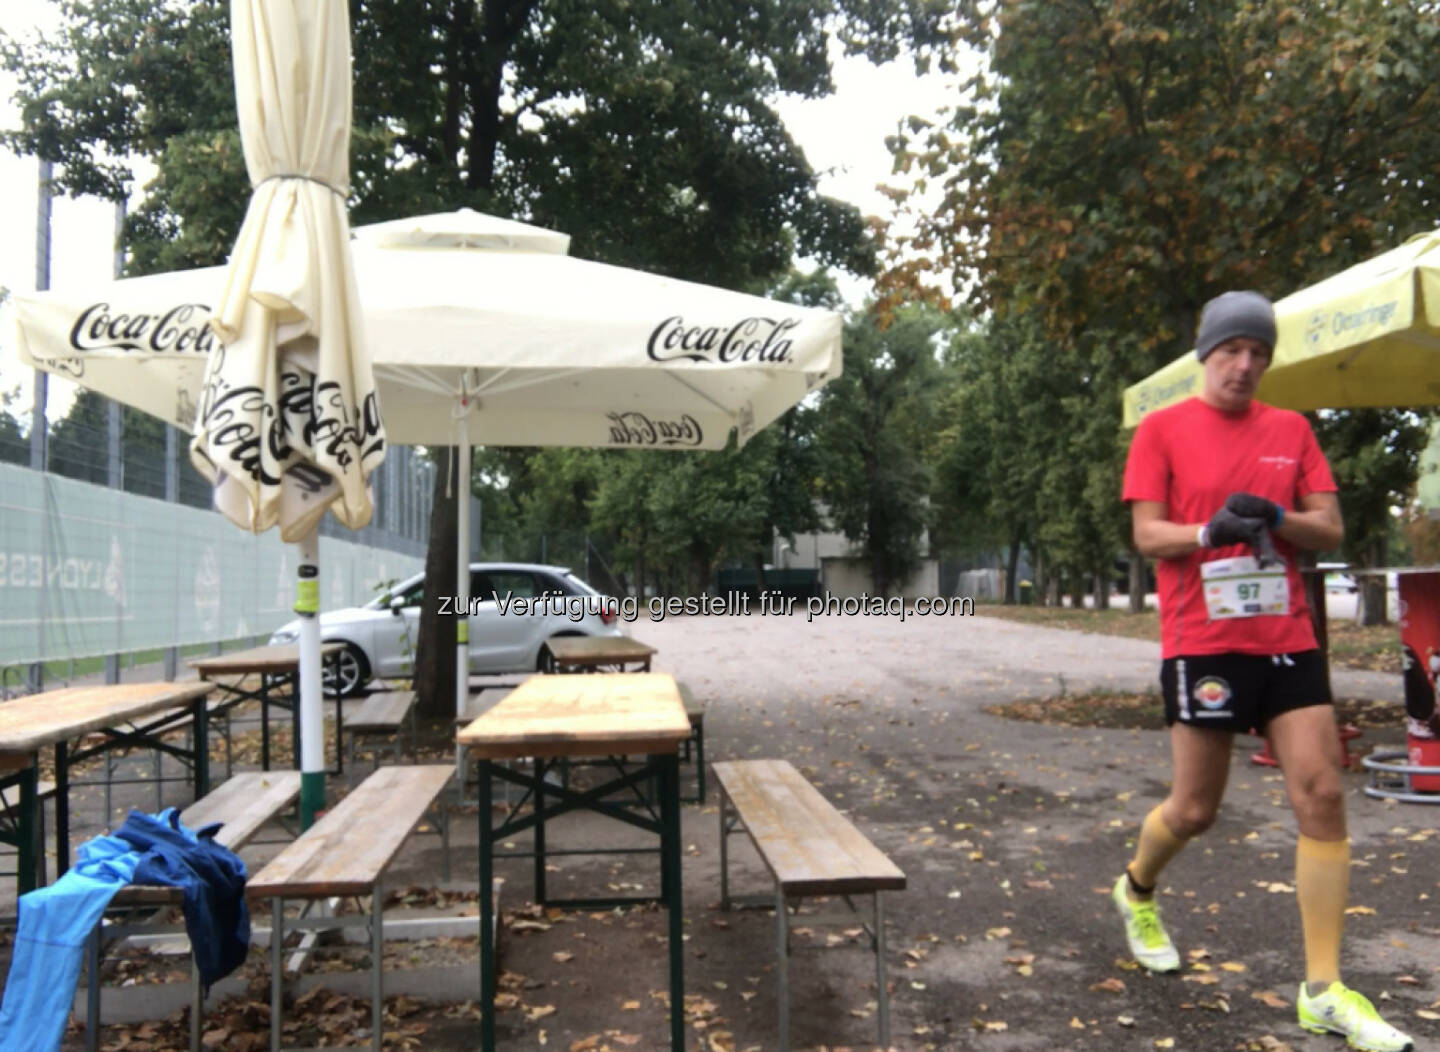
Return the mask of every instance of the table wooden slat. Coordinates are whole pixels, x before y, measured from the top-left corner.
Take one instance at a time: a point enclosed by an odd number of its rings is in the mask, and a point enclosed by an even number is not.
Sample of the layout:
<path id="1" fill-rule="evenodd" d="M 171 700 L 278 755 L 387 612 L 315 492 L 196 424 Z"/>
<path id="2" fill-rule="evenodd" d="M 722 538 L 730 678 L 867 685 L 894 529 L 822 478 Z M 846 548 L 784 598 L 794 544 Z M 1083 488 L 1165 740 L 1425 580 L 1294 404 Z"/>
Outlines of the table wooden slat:
<path id="1" fill-rule="evenodd" d="M 547 640 L 545 645 L 559 664 L 589 664 L 642 661 L 656 654 L 658 649 L 627 636 L 561 636 Z"/>
<path id="2" fill-rule="evenodd" d="M 495 706 L 459 732 L 456 739 L 480 758 L 536 756 L 672 753 L 690 736 L 690 726 L 673 676 L 661 673 L 619 673 L 611 675 L 539 675 L 529 678 Z"/>
<path id="3" fill-rule="evenodd" d="M 215 686 L 207 682 L 166 683 L 150 682 L 76 687 L 35 694 L 0 703 L 0 753 L 32 752 L 41 747 L 81 736 L 89 732 L 126 723 L 148 714 L 188 703 L 211 692 Z"/>
<path id="4" fill-rule="evenodd" d="M 777 882 L 787 891 L 798 895 L 837 894 L 904 889 L 906 876 L 786 760 L 759 760 L 740 763 L 716 762 L 711 770 L 745 821 L 745 826 Z"/>
<path id="5" fill-rule="evenodd" d="M 395 766 L 379 768 L 304 834 L 286 847 L 247 883 L 247 896 L 254 899 L 282 896 L 360 895 L 368 893 L 455 771 L 454 765 Z"/>
<path id="6" fill-rule="evenodd" d="M 280 673 L 297 671 L 299 664 L 299 644 L 262 646 L 194 659 L 187 663 L 201 676 L 245 674 L 252 673 Z M 321 658 L 330 656 L 343 648 L 343 643 L 325 643 L 321 645 Z"/>

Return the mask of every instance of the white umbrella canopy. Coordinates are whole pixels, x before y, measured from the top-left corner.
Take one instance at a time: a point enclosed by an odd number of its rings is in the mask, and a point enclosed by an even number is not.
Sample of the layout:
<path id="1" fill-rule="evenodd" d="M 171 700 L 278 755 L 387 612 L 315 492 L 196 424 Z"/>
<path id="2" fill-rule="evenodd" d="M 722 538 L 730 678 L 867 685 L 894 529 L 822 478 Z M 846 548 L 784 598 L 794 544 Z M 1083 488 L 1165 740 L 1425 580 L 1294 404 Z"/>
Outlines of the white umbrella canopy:
<path id="1" fill-rule="evenodd" d="M 465 210 L 356 228 L 352 255 L 388 441 L 404 444 L 455 445 L 460 448 L 460 477 L 467 478 L 470 444 L 721 450 L 733 432 L 741 443 L 842 371 L 842 318 L 829 312 L 567 257 L 568 237 L 551 231 Z M 23 362 L 62 375 L 192 430 L 206 361 L 224 352 L 207 319 L 216 270 L 209 269 L 127 279 L 81 294 L 58 292 L 16 296 L 17 346 Z M 457 606 L 464 610 L 468 587 L 468 501 L 459 501 Z M 457 632 L 457 711 L 463 710 L 468 672 L 467 630 L 463 618 Z"/>
<path id="2" fill-rule="evenodd" d="M 841 371 L 841 321 L 838 314 L 563 256 L 564 235 L 466 211 L 355 228 L 352 256 L 387 440 L 404 444 L 455 444 L 462 414 L 475 444 L 684 449 L 723 449 L 733 429 L 742 442 Z M 193 431 L 205 366 L 221 345 L 208 320 L 219 267 L 119 280 L 80 293 L 65 291 L 16 295 L 17 347 L 22 361 L 71 379 Z"/>
<path id="3" fill-rule="evenodd" d="M 1408 407 L 1440 405 L 1440 234 L 1440 230 L 1414 236 L 1401 245 L 1276 301 L 1277 341 L 1273 359 L 1255 394 L 1266 403 L 1292 409 Z M 1200 392 L 1202 367 L 1188 352 L 1124 392 L 1124 424 L 1134 427 L 1145 414 Z"/>

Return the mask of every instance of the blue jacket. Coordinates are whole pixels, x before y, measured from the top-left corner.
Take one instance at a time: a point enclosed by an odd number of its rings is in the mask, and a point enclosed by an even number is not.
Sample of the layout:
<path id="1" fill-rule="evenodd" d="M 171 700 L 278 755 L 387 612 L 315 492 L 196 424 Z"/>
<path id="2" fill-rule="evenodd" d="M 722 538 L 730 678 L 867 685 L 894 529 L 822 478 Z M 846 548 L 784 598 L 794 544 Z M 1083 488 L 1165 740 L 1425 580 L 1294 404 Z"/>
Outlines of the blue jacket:
<path id="1" fill-rule="evenodd" d="M 213 841 L 219 823 L 194 831 L 182 826 L 173 807 L 156 816 L 132 810 L 115 835 L 141 854 L 131 883 L 182 887 L 183 909 L 189 940 L 204 991 L 245 962 L 251 931 L 244 891 L 247 874 L 243 861 L 229 849 Z"/>
<path id="2" fill-rule="evenodd" d="M 201 979 L 206 988 L 243 962 L 251 931 L 244 897 L 245 867 L 238 857 L 212 840 L 218 825 L 194 832 L 180 825 L 173 808 L 154 816 L 133 811 L 115 835 L 96 837 L 79 846 L 76 864 L 53 884 L 21 896 L 15 945 L 0 1007 L 0 1052 L 59 1052 L 83 958 L 84 945 L 117 891 L 131 882 L 183 887 L 187 928 Z"/>

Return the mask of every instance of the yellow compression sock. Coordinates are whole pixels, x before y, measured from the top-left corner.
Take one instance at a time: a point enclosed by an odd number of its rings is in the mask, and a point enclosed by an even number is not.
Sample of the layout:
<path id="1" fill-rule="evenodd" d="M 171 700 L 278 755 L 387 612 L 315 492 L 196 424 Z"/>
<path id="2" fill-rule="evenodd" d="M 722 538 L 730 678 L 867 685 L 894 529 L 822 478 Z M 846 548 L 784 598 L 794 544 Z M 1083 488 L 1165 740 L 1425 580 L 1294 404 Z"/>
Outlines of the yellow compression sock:
<path id="1" fill-rule="evenodd" d="M 1165 823 L 1161 815 L 1161 806 L 1157 805 L 1144 819 L 1136 847 L 1136 855 L 1127 869 L 1134 884 L 1148 888 L 1154 887 L 1163 868 L 1181 849 L 1187 841 L 1176 837 Z M 1132 884 L 1131 891 L 1133 896 L 1134 888 Z"/>
<path id="2" fill-rule="evenodd" d="M 1326 985 L 1340 978 L 1339 956 L 1350 869 L 1350 840 L 1326 841 L 1316 840 L 1301 834 L 1296 845 L 1295 884 L 1303 931 L 1307 982 Z"/>

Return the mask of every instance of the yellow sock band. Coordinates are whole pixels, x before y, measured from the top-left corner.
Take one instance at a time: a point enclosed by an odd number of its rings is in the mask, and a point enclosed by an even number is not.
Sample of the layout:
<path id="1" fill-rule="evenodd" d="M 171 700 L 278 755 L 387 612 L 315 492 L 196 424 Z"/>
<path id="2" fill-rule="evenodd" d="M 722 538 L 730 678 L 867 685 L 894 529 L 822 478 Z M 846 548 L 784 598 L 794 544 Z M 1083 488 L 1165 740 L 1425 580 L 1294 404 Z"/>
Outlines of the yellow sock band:
<path id="1" fill-rule="evenodd" d="M 1145 887 L 1152 887 L 1157 883 L 1159 875 L 1164 867 L 1183 847 L 1186 841 L 1176 836 L 1165 823 L 1161 814 L 1161 806 L 1157 805 L 1144 819 L 1136 847 L 1136 855 L 1128 867 L 1131 877 L 1135 883 Z"/>
<path id="2" fill-rule="evenodd" d="M 1301 915 L 1306 962 L 1306 981 L 1327 984 L 1340 979 L 1339 956 L 1348 888 L 1351 852 L 1349 840 L 1323 841 L 1300 835 L 1296 847 L 1295 877 L 1296 895 Z"/>

